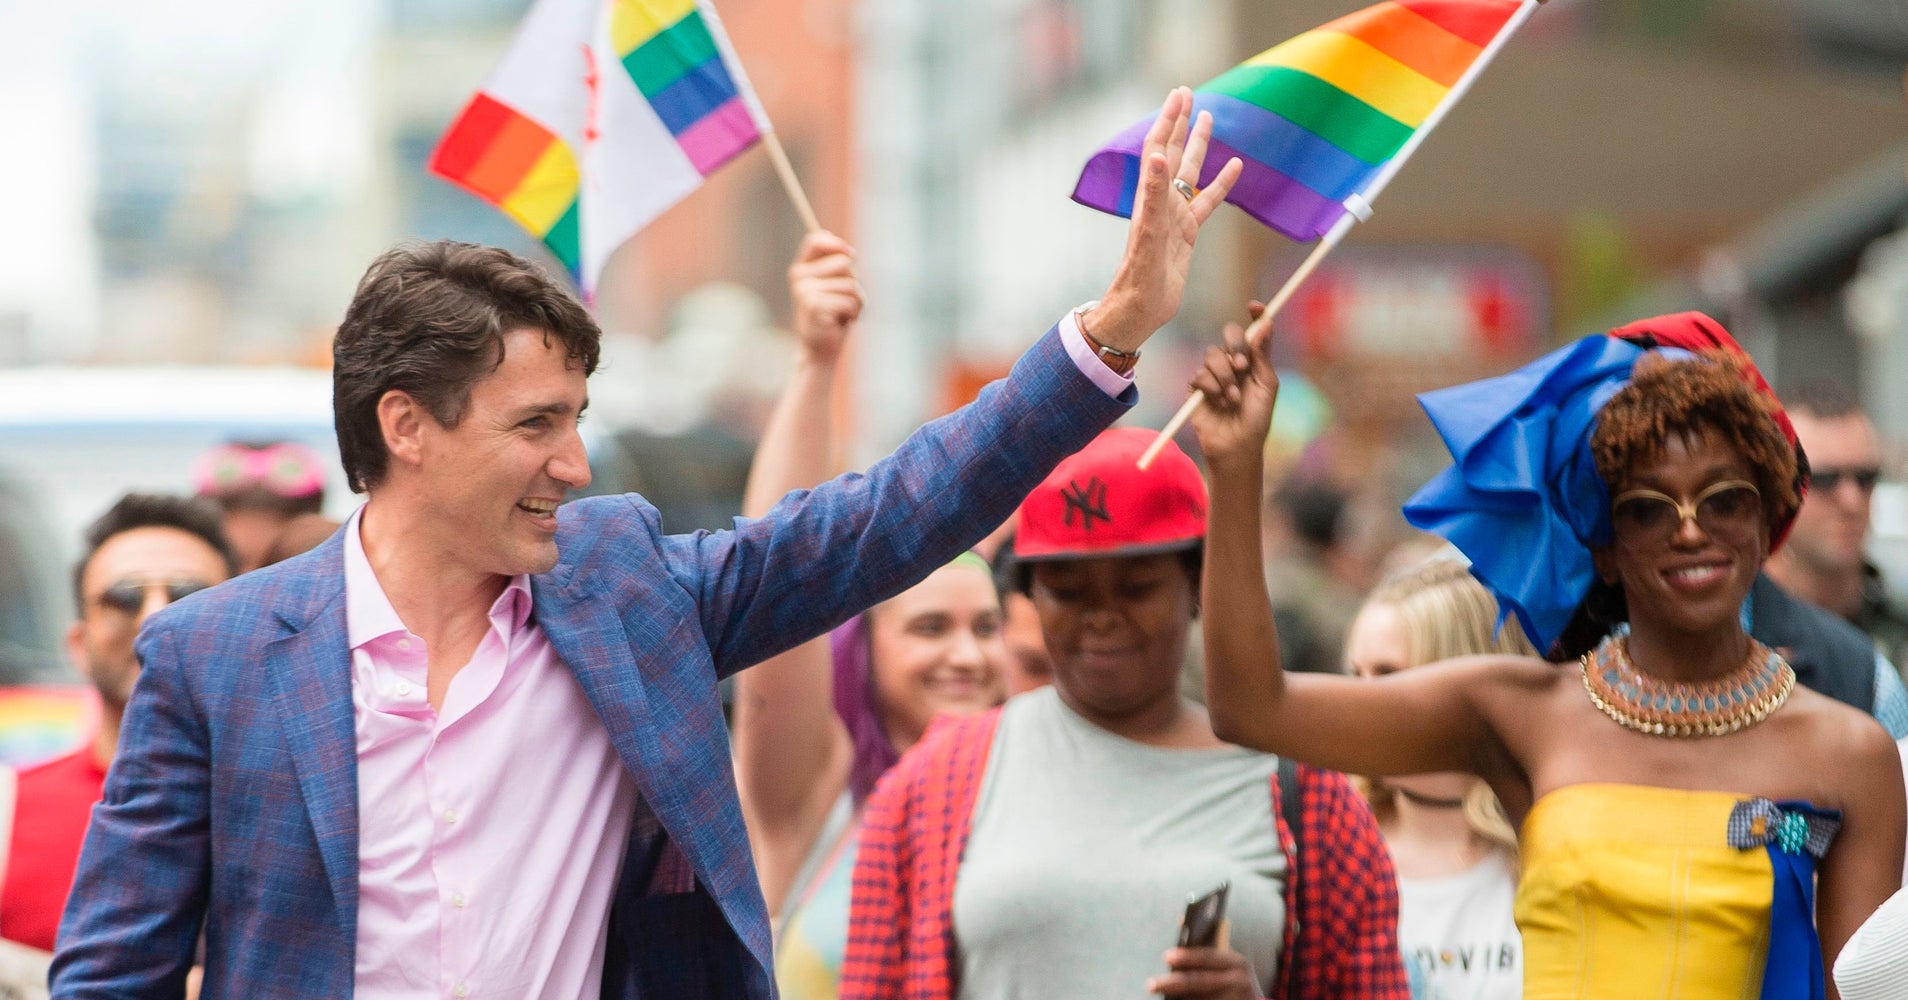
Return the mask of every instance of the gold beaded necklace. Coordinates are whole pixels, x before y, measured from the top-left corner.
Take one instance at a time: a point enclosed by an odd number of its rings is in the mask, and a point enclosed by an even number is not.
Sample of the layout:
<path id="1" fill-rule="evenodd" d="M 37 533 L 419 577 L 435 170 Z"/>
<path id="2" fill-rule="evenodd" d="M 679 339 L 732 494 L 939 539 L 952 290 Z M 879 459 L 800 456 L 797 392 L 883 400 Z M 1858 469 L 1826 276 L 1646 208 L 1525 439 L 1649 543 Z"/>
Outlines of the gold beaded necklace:
<path id="1" fill-rule="evenodd" d="M 1636 669 L 1628 655 L 1628 637 L 1610 636 L 1581 659 L 1583 684 L 1592 702 L 1609 718 L 1626 728 L 1645 734 L 1678 737 L 1726 735 L 1759 723 L 1784 704 L 1795 684 L 1795 673 L 1780 655 L 1751 638 L 1749 653 L 1742 666 L 1721 677 L 1701 683 L 1688 683 L 1658 679 Z"/>

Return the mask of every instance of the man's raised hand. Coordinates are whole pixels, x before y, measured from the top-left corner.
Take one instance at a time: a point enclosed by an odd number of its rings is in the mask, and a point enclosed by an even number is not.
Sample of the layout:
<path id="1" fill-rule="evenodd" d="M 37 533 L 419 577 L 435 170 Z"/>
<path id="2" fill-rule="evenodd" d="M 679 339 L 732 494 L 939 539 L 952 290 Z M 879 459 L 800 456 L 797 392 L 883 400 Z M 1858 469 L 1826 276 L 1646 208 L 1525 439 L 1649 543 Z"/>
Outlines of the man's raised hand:
<path id="1" fill-rule="evenodd" d="M 1089 333 L 1102 344 L 1124 351 L 1133 351 L 1177 313 L 1183 295 L 1198 231 L 1229 193 L 1243 168 L 1237 157 L 1229 160 L 1205 189 L 1198 188 L 1212 129 L 1212 117 L 1202 111 L 1194 121 L 1192 91 L 1182 87 L 1170 92 L 1143 143 L 1140 178 L 1124 257 L 1106 294 L 1085 319 Z"/>

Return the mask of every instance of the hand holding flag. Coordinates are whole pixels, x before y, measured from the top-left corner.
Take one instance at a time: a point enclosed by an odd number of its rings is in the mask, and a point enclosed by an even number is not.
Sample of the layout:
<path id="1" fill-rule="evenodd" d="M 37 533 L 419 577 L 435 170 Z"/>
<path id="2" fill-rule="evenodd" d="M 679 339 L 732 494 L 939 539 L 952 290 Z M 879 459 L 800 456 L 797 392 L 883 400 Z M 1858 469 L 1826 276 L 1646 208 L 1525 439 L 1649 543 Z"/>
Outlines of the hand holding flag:
<path id="1" fill-rule="evenodd" d="M 1192 123 L 1192 92 L 1178 87 L 1169 94 L 1142 141 L 1138 161 L 1140 165 L 1125 253 L 1108 291 L 1084 319 L 1087 332 L 1099 343 L 1123 352 L 1133 352 L 1178 312 L 1199 230 L 1233 188 L 1243 166 L 1235 157 L 1213 172 L 1203 191 L 1195 185 L 1205 167 L 1212 128 L 1211 116 L 1202 115 Z M 1179 183 L 1193 188 L 1191 197 L 1176 188 Z"/>
<path id="2" fill-rule="evenodd" d="M 1263 467 L 1265 443 L 1272 422 L 1280 381 L 1270 361 L 1267 341 L 1248 346 L 1246 331 L 1236 322 L 1224 325 L 1222 346 L 1207 347 L 1203 366 L 1190 383 L 1197 397 L 1208 400 L 1191 420 L 1202 454 L 1211 468 L 1244 470 L 1255 483 Z M 1264 313 L 1265 304 L 1254 302 L 1247 307 L 1252 320 Z"/>

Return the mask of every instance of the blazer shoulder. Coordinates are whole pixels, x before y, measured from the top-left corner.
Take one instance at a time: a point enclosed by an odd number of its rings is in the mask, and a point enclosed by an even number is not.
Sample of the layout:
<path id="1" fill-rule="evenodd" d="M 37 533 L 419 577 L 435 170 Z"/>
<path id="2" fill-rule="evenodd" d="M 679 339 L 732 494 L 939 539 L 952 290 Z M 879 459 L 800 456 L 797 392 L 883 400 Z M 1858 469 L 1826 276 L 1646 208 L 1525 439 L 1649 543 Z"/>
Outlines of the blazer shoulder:
<path id="1" fill-rule="evenodd" d="M 557 543 L 561 555 L 559 565 L 579 566 L 589 561 L 600 550 L 641 539 L 652 545 L 662 534 L 661 513 L 638 493 L 600 495 L 577 499 L 559 507 Z"/>
<path id="2" fill-rule="evenodd" d="M 274 610 L 293 610 L 284 599 L 290 595 L 296 604 L 305 604 L 303 599 L 317 596 L 302 588 L 288 588 L 281 585 L 282 572 L 275 566 L 244 574 L 190 595 L 156 612 L 143 627 L 142 636 L 172 633 L 180 636 L 258 631 Z"/>
<path id="3" fill-rule="evenodd" d="M 339 544 L 336 536 L 318 549 L 268 567 L 246 573 L 175 602 L 147 619 L 134 645 L 140 661 L 150 665 L 163 648 L 180 661 L 178 667 L 195 676 L 224 676 L 237 683 L 270 643 L 319 623 L 326 615 L 336 615 L 342 622 L 344 582 Z"/>

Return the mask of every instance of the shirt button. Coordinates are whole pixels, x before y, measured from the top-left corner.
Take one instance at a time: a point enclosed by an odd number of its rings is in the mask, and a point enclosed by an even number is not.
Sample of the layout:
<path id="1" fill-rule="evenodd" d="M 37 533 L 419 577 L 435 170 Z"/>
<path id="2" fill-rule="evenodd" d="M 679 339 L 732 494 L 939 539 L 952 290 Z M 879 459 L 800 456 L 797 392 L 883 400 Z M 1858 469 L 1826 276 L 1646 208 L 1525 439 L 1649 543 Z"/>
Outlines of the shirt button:
<path id="1" fill-rule="evenodd" d="M 448 824 L 456 823 L 458 816 L 456 811 L 447 809 L 443 815 L 444 821 Z"/>
<path id="2" fill-rule="evenodd" d="M 455 996 L 460 998 L 468 996 L 469 992 L 467 985 L 460 983 L 454 988 L 453 992 Z"/>
<path id="3" fill-rule="evenodd" d="M 396 688 L 396 693 L 400 696 L 409 696 L 412 692 L 412 686 L 407 683 L 399 683 Z"/>
<path id="4" fill-rule="evenodd" d="M 412 643 L 410 639 L 406 638 L 401 638 L 396 645 L 400 650 L 409 651 L 412 647 Z"/>
<path id="5" fill-rule="evenodd" d="M 466 904 L 466 896 L 460 892 L 453 895 L 452 900 L 454 907 L 459 908 L 464 908 Z"/>

